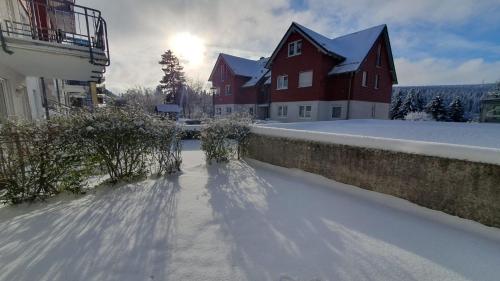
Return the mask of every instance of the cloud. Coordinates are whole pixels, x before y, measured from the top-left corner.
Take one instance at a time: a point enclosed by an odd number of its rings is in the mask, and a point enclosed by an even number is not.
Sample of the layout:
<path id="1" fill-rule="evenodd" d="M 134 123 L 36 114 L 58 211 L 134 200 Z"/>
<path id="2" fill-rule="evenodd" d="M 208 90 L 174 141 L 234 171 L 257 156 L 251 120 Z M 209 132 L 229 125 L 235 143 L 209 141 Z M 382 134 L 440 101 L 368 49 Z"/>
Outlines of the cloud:
<path id="1" fill-rule="evenodd" d="M 479 84 L 486 82 L 492 82 L 500 80 L 500 61 L 486 62 L 482 58 L 468 60 L 460 63 L 450 60 L 434 58 L 427 58 L 420 60 L 410 60 L 403 58 L 395 58 L 395 64 L 399 79 L 399 84 L 415 86 L 420 85 L 440 85 Z"/>
<path id="2" fill-rule="evenodd" d="M 333 0 L 306 0 L 298 7 L 294 7 L 290 0 L 255 0 L 251 1 L 231 0 L 150 0 L 145 1 L 127 0 L 79 0 L 79 4 L 94 7 L 101 10 L 108 23 L 112 64 L 109 68 L 106 76 L 108 88 L 116 92 L 138 85 L 155 87 L 162 76 L 158 63 L 161 53 L 170 48 L 169 39 L 177 33 L 188 32 L 203 39 L 206 44 L 204 61 L 198 68 L 186 68 L 187 75 L 193 79 L 206 81 L 219 51 L 252 58 L 270 55 L 292 21 L 297 21 L 328 36 L 340 35 L 373 25 L 383 23 L 388 23 L 395 55 L 403 60 L 403 67 L 411 63 L 419 65 L 417 59 L 437 56 L 426 48 L 425 35 L 428 31 L 419 28 L 425 23 L 430 24 L 435 29 L 441 30 L 440 26 L 454 25 L 459 26 L 472 21 L 495 23 L 486 26 L 497 26 L 500 22 L 497 16 L 499 11 L 498 0 L 444 0 L 437 2 L 433 0 L 389 0 L 385 1 L 353 0 L 349 1 Z M 481 48 L 486 45 L 448 34 L 445 27 L 443 33 L 456 41 L 460 48 L 469 50 Z M 398 75 L 401 81 L 411 81 L 415 77 L 426 74 L 413 74 L 402 71 Z M 449 43 L 433 42 L 432 48 L 450 49 Z M 488 43 L 487 47 L 495 55 L 495 44 Z"/>

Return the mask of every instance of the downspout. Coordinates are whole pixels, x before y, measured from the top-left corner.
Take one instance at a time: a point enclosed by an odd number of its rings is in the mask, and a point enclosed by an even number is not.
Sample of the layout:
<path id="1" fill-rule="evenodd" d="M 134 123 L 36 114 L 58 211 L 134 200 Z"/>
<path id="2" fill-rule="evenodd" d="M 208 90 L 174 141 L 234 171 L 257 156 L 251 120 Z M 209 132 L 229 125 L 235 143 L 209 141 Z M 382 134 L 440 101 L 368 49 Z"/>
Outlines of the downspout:
<path id="1" fill-rule="evenodd" d="M 350 104 L 352 88 L 352 83 L 354 75 L 354 72 L 351 72 L 350 75 L 349 79 L 348 94 L 347 102 L 346 117 L 345 119 L 347 120 L 349 119 L 350 109 Z"/>
<path id="2" fill-rule="evenodd" d="M 46 120 L 48 120 L 50 119 L 48 99 L 47 97 L 45 81 L 43 77 L 40 78 L 42 89 L 42 97 L 43 103 L 45 107 L 45 110 Z"/>

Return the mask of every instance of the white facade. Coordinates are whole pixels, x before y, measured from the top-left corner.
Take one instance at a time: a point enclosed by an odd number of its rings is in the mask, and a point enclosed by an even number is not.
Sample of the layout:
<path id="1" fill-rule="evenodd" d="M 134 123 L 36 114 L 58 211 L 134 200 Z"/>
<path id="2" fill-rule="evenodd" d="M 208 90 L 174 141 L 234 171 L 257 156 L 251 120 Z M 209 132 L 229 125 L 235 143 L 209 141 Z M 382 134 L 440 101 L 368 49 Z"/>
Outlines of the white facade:
<path id="1" fill-rule="evenodd" d="M 214 106 L 215 112 L 215 116 L 217 117 L 221 117 L 230 115 L 236 113 L 244 113 L 256 116 L 255 115 L 257 111 L 257 105 L 255 104 L 217 104 Z"/>
<path id="2" fill-rule="evenodd" d="M 99 81 L 107 61 L 107 57 L 103 50 L 93 45 L 87 40 L 87 47 L 66 41 L 58 41 L 53 38 L 44 40 L 33 39 L 20 31 L 17 27 L 30 28 L 31 24 L 28 16 L 18 0 L 0 0 L 0 19 L 2 38 L 0 45 L 0 119 L 31 120 L 43 119 L 46 115 L 41 76 L 44 80 L 46 97 L 50 114 L 59 114 L 67 112 L 71 104 L 69 99 L 73 95 L 82 98 L 89 90 L 82 86 L 68 86 L 63 83 L 64 80 L 91 81 Z M 74 32 L 74 26 L 62 26 L 58 24 L 55 28 Z M 58 17 L 64 16 L 70 24 L 75 15 L 67 15 L 59 12 Z M 57 10 L 48 10 L 58 14 Z M 37 36 L 49 36 L 41 33 Z M 66 39 L 71 40 L 70 34 Z M 101 38 L 92 37 L 96 40 Z"/>
<path id="3" fill-rule="evenodd" d="M 341 100 L 339 101 L 312 101 L 290 102 L 275 102 L 271 103 L 271 119 L 276 121 L 289 122 L 325 121 L 348 119 L 389 119 L 389 109 L 390 105 L 387 103 L 371 102 L 350 100 L 349 102 L 346 100 Z"/>

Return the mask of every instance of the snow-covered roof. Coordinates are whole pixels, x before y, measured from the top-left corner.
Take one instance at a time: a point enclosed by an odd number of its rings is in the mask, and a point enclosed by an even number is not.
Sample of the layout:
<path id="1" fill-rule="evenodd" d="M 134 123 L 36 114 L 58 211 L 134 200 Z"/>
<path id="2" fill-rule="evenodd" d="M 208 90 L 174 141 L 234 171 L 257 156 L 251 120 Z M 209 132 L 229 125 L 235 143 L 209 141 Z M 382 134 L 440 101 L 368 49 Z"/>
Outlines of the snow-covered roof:
<path id="1" fill-rule="evenodd" d="M 179 105 L 175 104 L 158 104 L 160 105 L 156 105 L 156 110 L 159 112 L 175 113 L 179 113 L 181 111 Z"/>
<path id="2" fill-rule="evenodd" d="M 234 74 L 239 76 L 250 77 L 251 79 L 244 84 L 243 87 L 253 86 L 269 71 L 265 68 L 268 58 L 262 58 L 258 60 L 252 60 L 239 57 L 231 55 L 221 53 L 221 56 L 229 67 L 230 67 Z"/>
<path id="3" fill-rule="evenodd" d="M 302 34 L 314 44 L 326 53 L 339 59 L 341 63 L 335 66 L 329 73 L 330 75 L 351 72 L 358 70 L 361 64 L 368 54 L 375 42 L 384 31 L 387 28 L 385 24 L 376 26 L 360 31 L 335 38 L 329 38 L 310 29 L 294 22 L 269 60 L 267 67 L 269 67 L 277 52 L 281 48 L 285 41 L 292 31 L 297 31 Z M 390 54 L 391 65 L 392 63 L 392 54 Z M 392 51 L 388 48 L 390 53 Z"/>

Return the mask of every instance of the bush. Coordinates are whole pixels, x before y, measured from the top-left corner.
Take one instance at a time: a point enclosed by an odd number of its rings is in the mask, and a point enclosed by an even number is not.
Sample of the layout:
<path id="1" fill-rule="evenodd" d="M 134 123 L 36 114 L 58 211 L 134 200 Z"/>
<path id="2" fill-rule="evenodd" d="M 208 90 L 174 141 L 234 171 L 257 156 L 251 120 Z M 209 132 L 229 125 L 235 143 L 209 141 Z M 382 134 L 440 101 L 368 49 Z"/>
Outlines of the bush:
<path id="1" fill-rule="evenodd" d="M 202 149 L 205 153 L 207 161 L 211 162 L 213 159 L 217 162 L 228 161 L 232 155 L 236 154 L 236 155 L 239 160 L 244 151 L 250 131 L 249 125 L 251 121 L 251 119 L 243 115 L 234 115 L 229 118 L 223 119 L 216 119 L 209 121 L 207 125 L 202 128 L 201 135 Z"/>
<path id="2" fill-rule="evenodd" d="M 411 112 L 406 115 L 405 115 L 404 119 L 410 121 L 435 121 L 430 114 L 429 114 L 425 112 Z"/>
<path id="3" fill-rule="evenodd" d="M 106 108 L 84 117 L 80 131 L 82 137 L 106 169 L 112 182 L 120 180 L 134 178 L 146 175 L 151 164 L 155 162 L 158 174 L 170 173 L 180 169 L 181 159 L 181 148 L 180 131 L 172 121 L 159 119 L 134 108 Z"/>
<path id="4" fill-rule="evenodd" d="M 64 190 L 68 190 L 75 193 L 80 193 L 83 186 L 83 180 L 89 173 L 92 163 L 91 159 L 87 156 L 87 152 L 75 130 L 76 119 L 69 119 L 58 118 L 38 123 L 21 123 L 7 122 L 0 128 L 0 191 L 4 193 L 0 198 L 1 202 L 17 203 L 50 197 Z"/>

